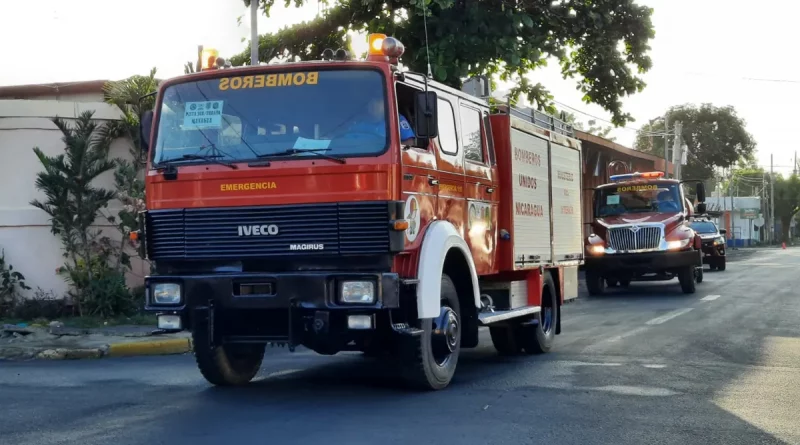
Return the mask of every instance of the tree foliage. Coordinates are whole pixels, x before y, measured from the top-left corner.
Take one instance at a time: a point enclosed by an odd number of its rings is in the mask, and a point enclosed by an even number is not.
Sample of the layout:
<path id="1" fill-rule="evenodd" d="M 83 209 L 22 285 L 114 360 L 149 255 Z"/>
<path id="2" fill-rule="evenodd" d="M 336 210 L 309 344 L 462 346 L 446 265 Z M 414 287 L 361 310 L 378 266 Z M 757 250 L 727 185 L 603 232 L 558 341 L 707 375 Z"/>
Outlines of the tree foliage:
<path id="1" fill-rule="evenodd" d="M 781 222 L 782 236 L 781 240 L 787 242 L 790 240 L 789 231 L 792 219 L 800 210 L 800 178 L 794 174 L 787 178 L 779 174 L 775 176 L 774 191 L 774 203 L 775 207 L 774 211 L 775 219 Z"/>
<path id="2" fill-rule="evenodd" d="M 616 141 L 615 137 L 610 136 L 611 130 L 612 132 L 614 127 L 598 125 L 595 119 L 590 120 L 586 123 L 579 119 L 575 114 L 561 110 L 557 115 L 560 115 L 560 118 L 577 130 L 582 131 L 600 137 L 604 138 L 610 141 Z"/>
<path id="3" fill-rule="evenodd" d="M 129 152 L 130 159 L 115 159 L 116 166 L 114 174 L 117 199 L 122 203 L 123 207 L 117 215 L 107 215 L 107 219 L 118 228 L 122 235 L 120 249 L 124 253 L 130 232 L 138 228 L 138 213 L 145 208 L 145 188 L 143 172 L 146 165 L 146 160 L 139 132 L 139 124 L 145 111 L 152 110 L 155 104 L 155 97 L 152 93 L 157 90 L 158 81 L 155 77 L 157 69 L 153 68 L 147 76 L 135 75 L 123 80 L 108 82 L 104 87 L 105 101 L 118 107 L 122 112 L 123 119 L 108 124 L 112 135 L 116 137 L 125 137 L 132 142 Z"/>
<path id="4" fill-rule="evenodd" d="M 744 120 L 738 116 L 735 109 L 731 106 L 717 107 L 710 104 L 699 105 L 684 105 L 672 107 L 666 113 L 672 131 L 674 123 L 679 120 L 682 124 L 682 139 L 688 147 L 689 154 L 681 176 L 689 178 L 706 179 L 713 176 L 715 167 L 729 168 L 739 162 L 752 160 L 756 149 L 756 143 L 753 137 L 747 132 Z M 664 136 L 665 130 L 663 117 L 659 117 L 651 120 L 639 131 L 635 146 L 639 150 L 663 157 L 664 153 Z M 670 137 L 669 145 L 671 151 L 674 138 Z"/>
<path id="5" fill-rule="evenodd" d="M 651 19 L 652 9 L 638 4 L 633 0 L 585 0 L 580 2 L 539 0 L 521 2 L 450 0 L 340 0 L 315 19 L 259 37 L 259 61 L 298 58 L 302 60 L 319 59 L 323 49 L 349 47 L 348 32 L 376 32 L 396 36 L 405 46 L 406 52 L 401 61 L 413 71 L 427 73 L 429 50 L 431 70 L 435 79 L 459 88 L 462 80 L 473 75 L 498 75 L 501 79 L 516 82 L 512 100 L 524 95 L 541 110 L 552 105 L 552 97 L 541 84 L 534 84 L 525 77 L 529 72 L 545 65 L 550 57 L 559 63 L 564 78 L 575 78 L 585 102 L 599 104 L 611 113 L 615 124 L 622 125 L 633 118 L 622 110 L 621 98 L 641 91 L 645 85 L 640 75 L 650 69 L 649 42 L 654 35 Z M 249 63 L 249 48 L 231 60 L 235 66 Z M 267 17 L 276 0 L 259 0 L 260 9 Z M 306 0 L 285 0 L 286 5 L 302 6 Z M 424 18 L 426 16 L 429 41 L 426 48 Z"/>
<path id="6" fill-rule="evenodd" d="M 99 124 L 92 119 L 93 111 L 86 111 L 80 115 L 72 126 L 62 119 L 54 117 L 53 122 L 61 132 L 65 152 L 50 157 L 37 147 L 33 149 L 44 170 L 36 175 L 35 187 L 44 194 L 44 199 L 31 201 L 31 205 L 44 211 L 50 217 L 52 233 L 61 239 L 65 257 L 67 261 L 64 267 L 68 281 L 72 283 L 74 288 L 72 295 L 80 315 L 105 314 L 99 308 L 108 296 L 108 289 L 98 288 L 101 279 L 111 276 L 104 248 L 109 241 L 93 224 L 115 196 L 114 191 L 95 186 L 93 182 L 101 175 L 114 169 L 116 165 L 109 157 L 110 147 L 116 133 L 109 125 Z M 124 280 L 124 276 L 118 273 L 115 278 Z"/>

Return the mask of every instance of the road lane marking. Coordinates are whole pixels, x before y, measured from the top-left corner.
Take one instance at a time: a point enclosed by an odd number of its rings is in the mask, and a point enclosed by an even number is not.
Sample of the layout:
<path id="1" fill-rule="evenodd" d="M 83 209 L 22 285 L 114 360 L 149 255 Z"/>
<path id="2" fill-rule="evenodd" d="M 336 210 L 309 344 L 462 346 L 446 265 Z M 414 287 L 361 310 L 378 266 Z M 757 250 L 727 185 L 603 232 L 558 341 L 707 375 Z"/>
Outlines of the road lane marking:
<path id="1" fill-rule="evenodd" d="M 721 295 L 709 295 L 701 299 L 701 301 L 713 301 L 721 297 Z"/>
<path id="2" fill-rule="evenodd" d="M 685 308 L 670 312 L 664 315 L 650 320 L 645 323 L 647 325 L 658 325 L 666 322 L 681 315 L 685 314 L 693 310 L 693 308 Z"/>

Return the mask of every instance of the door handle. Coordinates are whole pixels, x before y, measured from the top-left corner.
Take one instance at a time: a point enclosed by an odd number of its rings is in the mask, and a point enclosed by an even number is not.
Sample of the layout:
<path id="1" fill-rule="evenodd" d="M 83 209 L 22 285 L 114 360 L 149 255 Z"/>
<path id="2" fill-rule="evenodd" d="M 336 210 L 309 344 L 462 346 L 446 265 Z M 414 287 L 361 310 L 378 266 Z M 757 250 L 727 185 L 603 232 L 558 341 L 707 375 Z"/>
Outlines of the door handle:
<path id="1" fill-rule="evenodd" d="M 437 185 L 439 184 L 439 180 L 434 178 L 435 177 L 429 176 L 428 179 L 429 184 L 432 185 Z"/>
<path id="2" fill-rule="evenodd" d="M 488 186 L 487 185 L 486 192 L 490 194 L 494 192 L 494 187 Z"/>

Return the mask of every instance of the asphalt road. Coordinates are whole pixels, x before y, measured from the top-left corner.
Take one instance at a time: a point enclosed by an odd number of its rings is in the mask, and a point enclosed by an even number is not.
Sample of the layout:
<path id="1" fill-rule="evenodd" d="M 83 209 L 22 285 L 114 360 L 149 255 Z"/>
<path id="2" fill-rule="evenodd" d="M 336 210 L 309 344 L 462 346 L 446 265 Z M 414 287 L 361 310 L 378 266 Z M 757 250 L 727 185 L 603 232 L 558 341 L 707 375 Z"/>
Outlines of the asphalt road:
<path id="1" fill-rule="evenodd" d="M 0 362 L 0 444 L 46 444 L 171 444 L 290 444 L 294 443 L 359 444 L 613 444 L 800 444 L 800 303 L 797 272 L 800 265 L 800 249 L 762 251 L 730 263 L 727 272 L 707 274 L 696 295 L 681 295 L 677 283 L 637 283 L 627 290 L 570 304 L 564 310 L 564 333 L 558 337 L 554 351 L 544 356 L 508 359 L 498 358 L 484 334 L 484 346 L 462 356 L 456 378 L 447 390 L 435 393 L 413 393 L 393 388 L 359 355 L 323 357 L 306 352 L 291 354 L 279 351 L 270 355 L 257 381 L 248 388 L 228 390 L 209 387 L 196 370 L 191 356 L 177 356 L 66 362 Z"/>

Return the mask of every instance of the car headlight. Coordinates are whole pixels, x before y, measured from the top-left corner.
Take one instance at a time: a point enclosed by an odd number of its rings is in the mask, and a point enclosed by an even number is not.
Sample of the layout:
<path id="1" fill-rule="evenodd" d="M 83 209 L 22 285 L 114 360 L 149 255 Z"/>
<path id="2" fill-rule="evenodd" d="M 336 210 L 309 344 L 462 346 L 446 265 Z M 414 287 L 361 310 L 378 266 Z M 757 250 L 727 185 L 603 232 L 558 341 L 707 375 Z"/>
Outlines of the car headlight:
<path id="1" fill-rule="evenodd" d="M 342 281 L 340 289 L 340 301 L 343 303 L 355 303 L 370 304 L 375 302 L 375 283 L 371 281 Z"/>
<path id="2" fill-rule="evenodd" d="M 181 290 L 181 286 L 176 283 L 157 283 L 152 285 L 152 292 L 153 302 L 156 304 L 171 305 L 175 305 L 180 303 L 182 299 Z"/>
<path id="3" fill-rule="evenodd" d="M 720 245 L 725 244 L 725 239 L 722 235 L 714 240 L 714 245 Z"/>
<path id="4" fill-rule="evenodd" d="M 668 249 L 672 250 L 685 248 L 692 241 L 691 237 L 686 239 L 669 241 L 667 243 L 667 249 Z"/>

